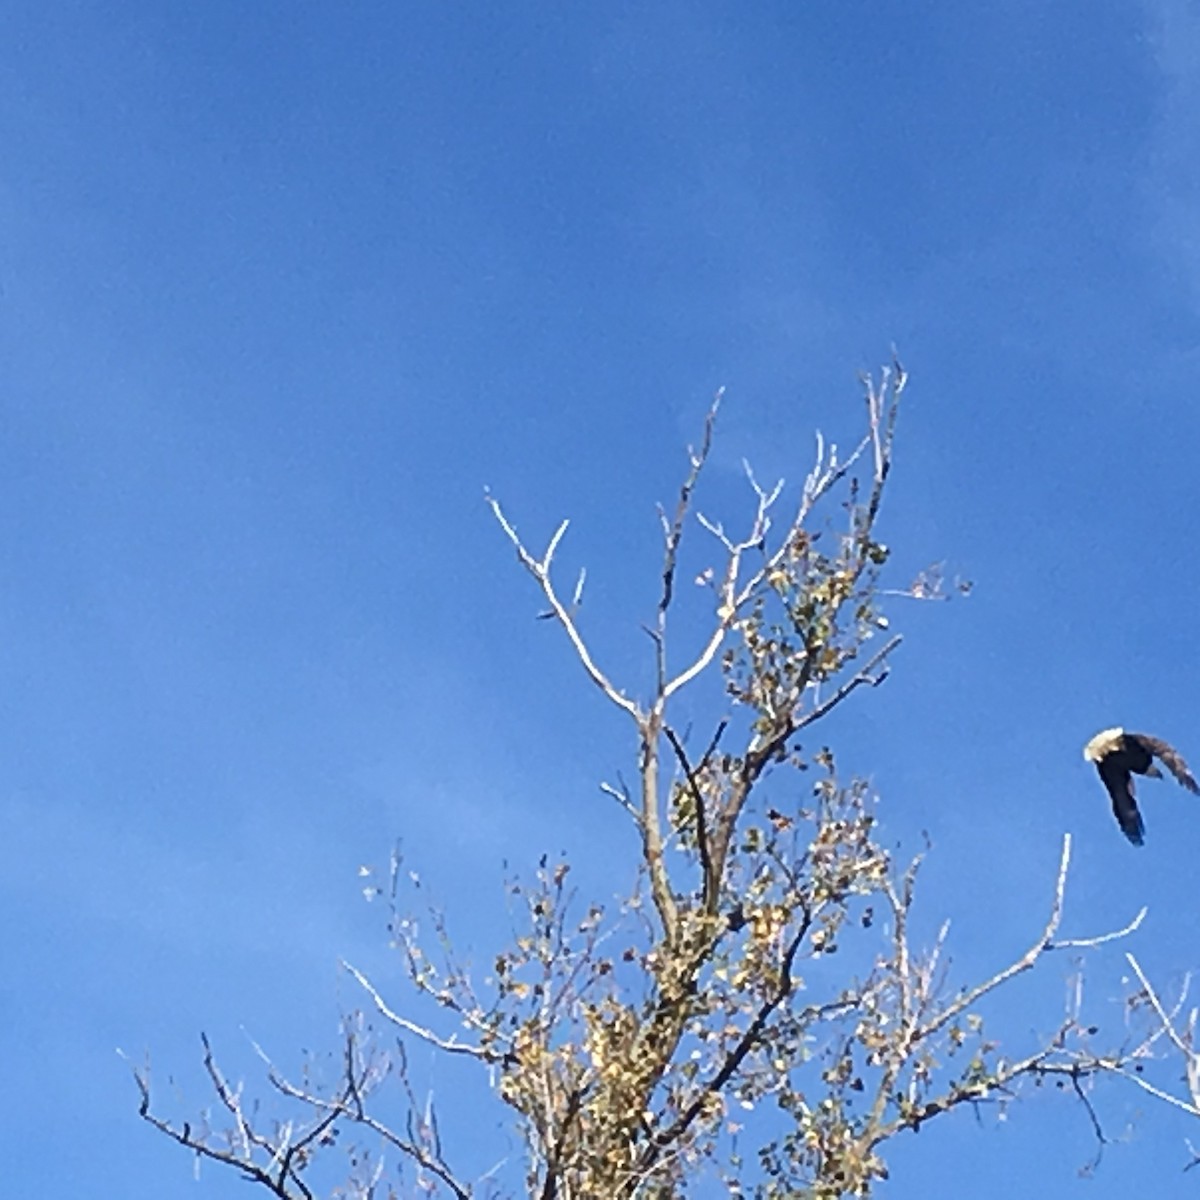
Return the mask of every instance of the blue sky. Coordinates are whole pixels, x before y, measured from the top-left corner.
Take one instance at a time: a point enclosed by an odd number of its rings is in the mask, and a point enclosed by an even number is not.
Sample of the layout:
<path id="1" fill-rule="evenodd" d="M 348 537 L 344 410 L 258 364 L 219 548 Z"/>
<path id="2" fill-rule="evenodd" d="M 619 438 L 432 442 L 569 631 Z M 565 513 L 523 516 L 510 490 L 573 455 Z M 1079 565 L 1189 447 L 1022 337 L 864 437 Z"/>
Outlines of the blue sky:
<path id="1" fill-rule="evenodd" d="M 535 5 L 33 4 L 15 0 L 0 45 L 0 817 L 6 1166 L 14 1194 L 244 1197 L 246 1184 L 212 1169 L 192 1188 L 190 1162 L 141 1125 L 119 1048 L 152 1059 L 199 1106 L 198 1030 L 245 1063 L 244 1027 L 288 1064 L 299 1048 L 333 1045 L 338 1009 L 355 995 L 335 969 L 339 954 L 386 973 L 382 914 L 359 897 L 358 865 L 383 860 L 396 835 L 481 960 L 494 944 L 501 865 L 572 850 L 586 882 L 631 841 L 595 784 L 631 761 L 629 732 L 583 679 L 481 502 L 489 485 L 532 543 L 571 516 L 563 570 L 588 566 L 587 629 L 610 673 L 635 688 L 644 675 L 658 551 L 654 503 L 670 495 L 710 394 L 729 389 L 706 507 L 733 521 L 746 501 L 736 464 L 800 482 L 817 428 L 846 439 L 857 415 L 857 376 L 898 346 L 912 375 L 886 523 L 898 577 L 943 557 L 977 583 L 970 602 L 893 608 L 906 640 L 889 683 L 839 720 L 841 758 L 878 784 L 888 835 L 911 849 L 934 839 L 921 900 L 930 929 L 949 911 L 962 979 L 1018 954 L 1041 925 L 1063 830 L 1077 837 L 1065 932 L 1099 933 L 1150 907 L 1135 950 L 1165 984 L 1200 965 L 1195 879 L 1200 813 L 1182 791 L 1146 786 L 1147 847 L 1127 846 L 1078 750 L 1095 729 L 1117 723 L 1161 733 L 1200 759 L 1194 632 L 1200 275 L 1200 14 L 1180 0 L 1144 3 Z M 1096 1101 L 1110 1134 L 1143 1116 L 1090 1182 L 1075 1174 L 1094 1149 L 1079 1106 L 1040 1094 L 1002 1125 L 958 1115 L 895 1145 L 889 1195 L 1189 1196 L 1183 1121 L 1112 1085 Z M 1066 965 L 1055 962 L 998 1014 L 1015 1039 L 1054 1024 Z M 513 1148 L 486 1120 L 463 1110 L 447 1120 L 484 1166 Z M 1095 964 L 1096 1005 L 1119 1021 L 1117 955 Z"/>

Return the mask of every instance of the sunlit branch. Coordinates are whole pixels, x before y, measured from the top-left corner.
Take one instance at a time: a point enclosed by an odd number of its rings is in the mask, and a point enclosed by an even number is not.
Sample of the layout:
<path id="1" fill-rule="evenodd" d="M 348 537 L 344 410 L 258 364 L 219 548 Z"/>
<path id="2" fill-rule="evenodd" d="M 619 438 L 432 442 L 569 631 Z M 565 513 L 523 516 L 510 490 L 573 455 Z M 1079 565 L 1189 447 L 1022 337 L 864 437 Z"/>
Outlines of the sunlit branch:
<path id="1" fill-rule="evenodd" d="M 1162 1028 L 1175 1046 L 1188 1060 L 1194 1055 L 1194 1048 L 1185 1042 L 1175 1028 L 1173 1019 L 1166 1012 L 1156 991 L 1152 986 L 1134 955 L 1127 951 L 1125 957 L 1141 983 L 1145 994 L 1161 1023 Z"/>
<path id="2" fill-rule="evenodd" d="M 1071 948 L 1092 948 L 1109 942 L 1127 937 L 1138 929 L 1143 922 L 1148 912 L 1148 906 L 1143 906 L 1131 921 L 1121 928 L 1104 934 L 1091 937 L 1062 939 L 1053 940 L 1046 948 L 1052 950 Z"/>
<path id="3" fill-rule="evenodd" d="M 355 967 L 343 959 L 340 964 L 360 985 L 367 993 L 382 1016 L 391 1023 L 431 1045 L 448 1053 L 469 1056 L 488 1062 L 501 1062 L 504 1056 L 489 1049 L 460 1041 L 453 1035 L 448 1039 L 439 1037 L 431 1030 L 419 1025 L 392 1010 L 368 978 Z"/>
<path id="4" fill-rule="evenodd" d="M 554 554 L 569 524 L 567 520 L 562 521 L 552 538 L 542 558 L 538 560 L 528 551 L 513 526 L 505 516 L 498 501 L 487 493 L 485 499 L 501 527 L 516 549 L 519 560 L 537 581 L 554 615 L 562 625 L 580 661 L 589 677 L 611 702 L 640 722 L 641 714 L 639 707 L 620 692 L 595 663 L 576 625 L 573 617 L 559 597 L 552 581 L 551 570 Z"/>
<path id="5" fill-rule="evenodd" d="M 1050 913 L 1041 935 L 1025 954 L 984 982 L 968 990 L 940 1011 L 938 1015 L 917 1031 L 917 1038 L 927 1038 L 1011 978 L 1032 968 L 1040 956 L 1050 947 L 1061 920 L 1065 886 L 1070 859 L 1071 837 L 1069 833 L 1064 835 L 1059 868 L 1056 877 L 1054 895 Z"/>

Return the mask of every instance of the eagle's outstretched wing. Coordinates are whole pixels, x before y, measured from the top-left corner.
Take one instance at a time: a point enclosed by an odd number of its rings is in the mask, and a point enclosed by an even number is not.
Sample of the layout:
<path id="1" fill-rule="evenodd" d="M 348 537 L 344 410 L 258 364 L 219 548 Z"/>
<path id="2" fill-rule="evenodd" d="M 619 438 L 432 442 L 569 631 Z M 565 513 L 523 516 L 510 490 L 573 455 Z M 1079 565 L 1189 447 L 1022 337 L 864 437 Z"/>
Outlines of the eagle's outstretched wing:
<path id="1" fill-rule="evenodd" d="M 1181 755 L 1165 741 L 1148 735 L 1138 734 L 1137 738 L 1149 751 L 1165 765 L 1180 784 L 1194 793 L 1200 793 L 1200 787 Z"/>
<path id="2" fill-rule="evenodd" d="M 1119 760 L 1118 756 L 1112 755 L 1100 760 L 1097 765 L 1100 776 L 1111 798 L 1113 811 L 1117 821 L 1126 837 L 1135 845 L 1142 846 L 1144 839 L 1144 824 L 1136 802 L 1133 782 L 1129 770 Z"/>

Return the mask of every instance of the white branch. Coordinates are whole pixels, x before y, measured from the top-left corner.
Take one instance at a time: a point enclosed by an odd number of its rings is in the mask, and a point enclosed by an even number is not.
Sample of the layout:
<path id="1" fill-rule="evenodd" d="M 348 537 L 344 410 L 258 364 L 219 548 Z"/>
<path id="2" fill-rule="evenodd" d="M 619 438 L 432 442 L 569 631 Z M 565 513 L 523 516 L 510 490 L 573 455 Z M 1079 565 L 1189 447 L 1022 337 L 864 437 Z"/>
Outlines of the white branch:
<path id="1" fill-rule="evenodd" d="M 1125 937 L 1138 929 L 1148 913 L 1148 907 L 1144 905 L 1134 918 L 1123 928 L 1105 934 L 1087 938 L 1064 939 L 1053 942 L 1047 949 L 1080 948 L 1090 948 Z"/>
<path id="2" fill-rule="evenodd" d="M 1157 1098 L 1181 1109 L 1194 1116 L 1200 1116 L 1200 1107 L 1179 1098 L 1151 1083 L 1141 1075 L 1130 1071 L 1116 1062 L 1101 1059 L 1095 1061 L 1098 1067 L 1128 1080 Z"/>
<path id="3" fill-rule="evenodd" d="M 1163 1028 L 1170 1040 L 1189 1062 L 1195 1057 L 1195 1050 L 1185 1042 L 1175 1028 L 1172 1020 L 1166 1012 L 1157 994 L 1133 954 L 1128 952 L 1124 955 L 1143 986 L 1145 993 L 1162 1024 Z"/>
<path id="4" fill-rule="evenodd" d="M 563 520 L 553 536 L 541 560 L 535 559 L 524 545 L 515 529 L 505 516 L 497 500 L 488 493 L 485 498 L 498 522 L 516 549 L 519 560 L 538 582 L 554 616 L 559 620 L 587 674 L 613 704 L 627 712 L 640 725 L 643 719 L 639 706 L 621 693 L 595 663 L 570 613 L 557 594 L 551 578 L 551 567 L 554 554 L 569 525 L 569 520 Z"/>
<path id="5" fill-rule="evenodd" d="M 448 1039 L 441 1038 L 430 1030 L 415 1023 L 392 1010 L 366 976 L 345 960 L 341 960 L 341 966 L 352 975 L 368 994 L 383 1017 L 397 1026 L 439 1049 L 450 1053 L 466 1055 L 487 1062 L 498 1061 L 499 1055 L 478 1046 L 458 1041 L 453 1035 Z"/>
<path id="6" fill-rule="evenodd" d="M 1070 860 L 1071 838 L 1068 832 L 1064 837 L 1051 912 L 1040 937 L 1021 957 L 989 979 L 966 992 L 950 1004 L 917 1032 L 917 1039 L 926 1038 L 951 1021 L 982 998 L 1014 976 L 1032 968 L 1041 954 L 1051 947 L 1053 938 L 1061 919 L 1066 879 Z"/>

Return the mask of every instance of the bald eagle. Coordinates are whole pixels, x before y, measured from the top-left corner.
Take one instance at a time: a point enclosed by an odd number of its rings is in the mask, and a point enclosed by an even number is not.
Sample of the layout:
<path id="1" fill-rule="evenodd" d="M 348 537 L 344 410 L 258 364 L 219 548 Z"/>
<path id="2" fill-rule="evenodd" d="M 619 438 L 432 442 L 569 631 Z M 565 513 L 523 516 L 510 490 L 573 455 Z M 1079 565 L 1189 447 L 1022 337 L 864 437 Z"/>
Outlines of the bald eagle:
<path id="1" fill-rule="evenodd" d="M 1101 731 L 1087 743 L 1083 752 L 1085 760 L 1095 763 L 1102 781 L 1112 801 L 1114 815 L 1126 837 L 1135 845 L 1143 845 L 1144 824 L 1136 802 L 1132 774 L 1162 778 L 1162 773 L 1154 763 L 1155 758 L 1161 761 L 1181 785 L 1194 793 L 1200 793 L 1200 787 L 1181 756 L 1167 743 L 1150 735 L 1128 732 L 1119 727 Z"/>

